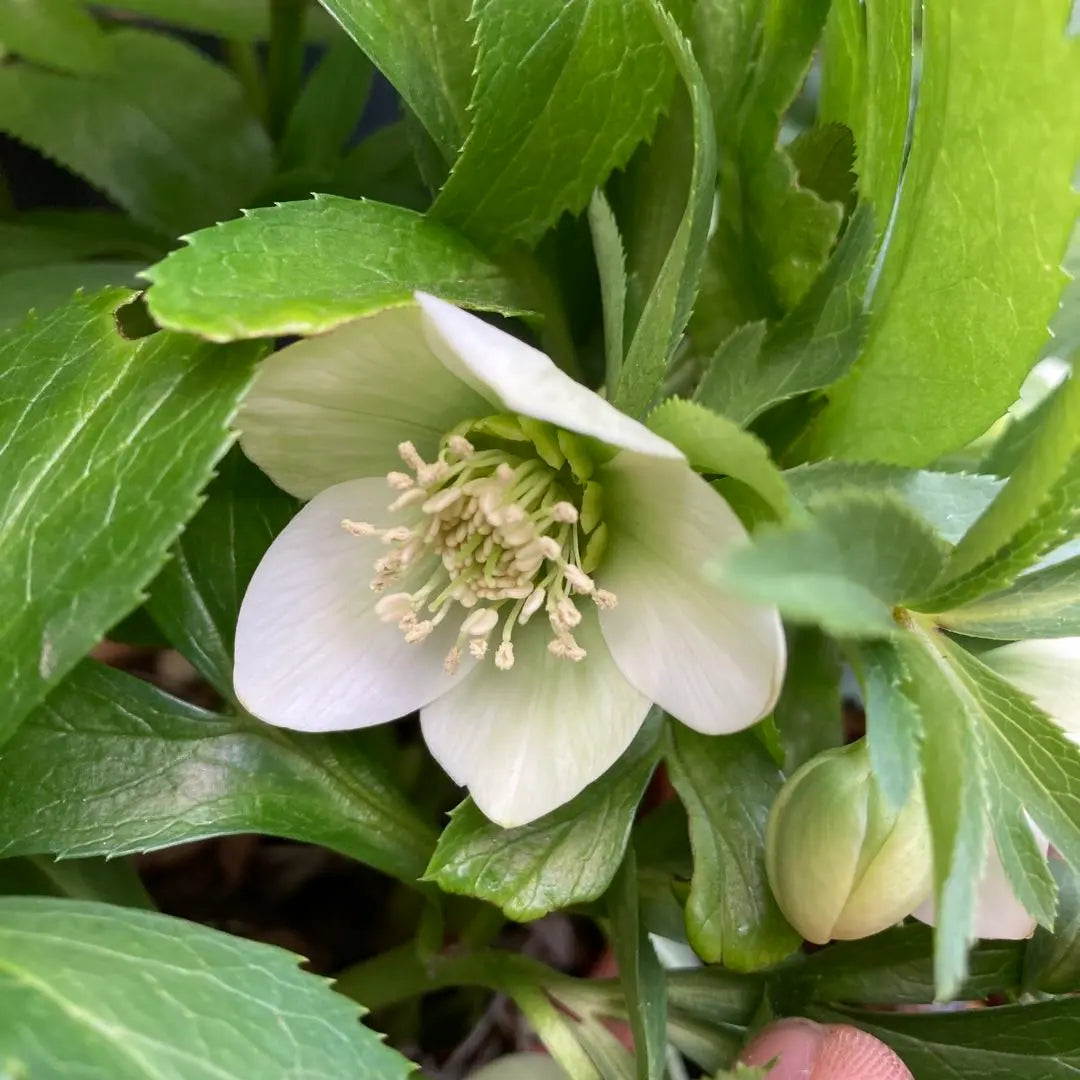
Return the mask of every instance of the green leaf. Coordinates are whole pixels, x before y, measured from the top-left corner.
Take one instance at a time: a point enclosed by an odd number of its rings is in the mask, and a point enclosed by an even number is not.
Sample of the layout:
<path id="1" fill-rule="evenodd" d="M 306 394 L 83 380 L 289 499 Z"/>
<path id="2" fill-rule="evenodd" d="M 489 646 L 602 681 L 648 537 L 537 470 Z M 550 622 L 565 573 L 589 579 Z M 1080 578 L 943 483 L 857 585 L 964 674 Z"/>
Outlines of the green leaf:
<path id="1" fill-rule="evenodd" d="M 629 845 L 609 892 L 612 942 L 634 1043 L 637 1080 L 661 1080 L 665 1076 L 667 1000 L 664 972 L 641 919 L 636 864 L 633 847 Z"/>
<path id="2" fill-rule="evenodd" d="M 913 0 L 881 0 L 867 5 L 858 0 L 833 0 L 826 26 L 822 83 L 819 100 L 819 122 L 839 121 L 854 132 L 857 155 L 856 169 L 860 195 L 874 207 L 879 234 L 886 227 L 898 187 L 906 145 L 912 92 L 912 60 L 914 49 Z"/>
<path id="3" fill-rule="evenodd" d="M 731 476 L 750 487 L 766 501 L 780 519 L 787 518 L 792 508 L 792 499 L 783 476 L 771 459 L 766 445 L 730 420 L 692 401 L 671 398 L 650 412 L 646 422 L 649 428 L 681 449 L 693 467 L 701 472 Z"/>
<path id="4" fill-rule="evenodd" d="M 1080 986 L 1080 874 L 1057 859 L 1051 861 L 1051 869 L 1057 884 L 1059 900 L 1057 916 L 1052 931 L 1041 927 L 1036 930 L 1024 953 L 1023 976 L 1024 987 L 1030 992 L 1042 992 L 1056 994 L 1075 993 Z"/>
<path id="5" fill-rule="evenodd" d="M 985 431 L 1015 399 L 1021 383 L 1043 343 L 1065 280 L 1059 267 L 1079 206 L 1071 183 L 1080 145 L 1080 41 L 1065 34 L 1072 0 L 1039 0 L 1006 9 L 977 0 L 930 0 L 922 27 L 923 65 L 913 141 L 896 218 L 876 293 L 866 348 L 850 378 L 835 390 L 813 433 L 812 457 L 834 456 L 921 465 L 962 446 Z"/>
<path id="6" fill-rule="evenodd" d="M 179 701 L 126 674 L 88 662 L 75 670 L 39 707 L 0 755 L 0 854 L 51 853 L 69 857 L 138 853 L 206 837 L 252 832 L 283 836 L 332 848 L 408 883 L 422 873 L 435 839 L 408 800 L 382 772 L 362 735 L 299 735 L 262 724 L 246 716 L 219 716 Z"/>
<path id="7" fill-rule="evenodd" d="M 989 812 L 995 846 L 1012 891 L 1023 906 L 1042 927 L 1054 926 L 1057 904 L 1057 887 L 1048 865 L 1047 854 L 1032 832 L 1023 807 L 1012 791 L 991 774 Z"/>
<path id="8" fill-rule="evenodd" d="M 269 6 L 265 0 L 148 0 L 111 0 L 106 6 L 111 11 L 136 13 L 152 19 L 199 32 L 245 43 L 269 39 Z M 309 13 L 304 25 L 309 38 L 320 39 L 328 37 L 335 27 L 328 17 L 317 18 L 321 13 L 316 10 Z"/>
<path id="9" fill-rule="evenodd" d="M 0 742 L 116 621 L 137 605 L 145 587 L 164 561 L 167 548 L 198 504 L 196 497 L 233 438 L 226 427 L 251 376 L 259 348 L 246 345 L 222 349 L 165 332 L 128 342 L 115 332 L 114 311 L 130 294 L 116 290 L 81 298 L 0 337 L 0 486 L 6 505 L 0 517 L 0 589 L 0 682 L 6 687 Z"/>
<path id="10" fill-rule="evenodd" d="M 605 352 L 605 386 L 612 387 L 617 384 L 624 357 L 624 324 L 627 293 L 626 259 L 619 228 L 610 205 L 601 190 L 597 189 L 589 203 L 588 218 L 601 289 Z"/>
<path id="11" fill-rule="evenodd" d="M 148 262 L 163 256 L 167 243 L 159 235 L 122 215 L 108 211 L 92 210 L 29 211 L 0 221 L 0 272 L 93 258 L 141 258 Z"/>
<path id="12" fill-rule="evenodd" d="M 834 943 L 773 976 L 769 988 L 770 1001 L 784 1014 L 800 1014 L 809 1002 L 842 1002 L 852 1005 L 883 1006 L 929 1004 L 935 1000 L 933 965 L 933 932 L 930 927 L 914 922 L 856 941 Z M 1015 994 L 1019 988 L 1025 943 L 1009 941 L 982 943 L 972 950 L 969 974 L 957 996 L 961 1000 L 977 1000 L 1000 994 Z"/>
<path id="13" fill-rule="evenodd" d="M 690 316 L 703 263 L 714 196 L 713 187 L 716 164 L 716 145 L 709 121 L 711 114 L 707 88 L 689 45 L 672 18 L 653 0 L 646 0 L 689 95 L 693 155 L 684 212 L 637 321 L 617 385 L 613 389 L 613 400 L 620 409 L 633 415 L 643 415 L 656 396 L 669 361 Z"/>
<path id="14" fill-rule="evenodd" d="M 903 807 L 918 781 L 923 719 L 912 698 L 909 668 L 900 649 L 888 642 L 867 642 L 858 646 L 859 676 L 865 704 L 868 751 L 875 776 L 886 798 L 896 807 Z"/>
<path id="15" fill-rule="evenodd" d="M 170 235 L 232 215 L 255 195 L 270 173 L 272 151 L 267 137 L 248 106 L 242 88 L 229 72 L 184 43 L 162 35 L 125 28 L 110 35 L 110 64 L 94 76 L 80 77 L 43 70 L 23 63 L 0 67 L 0 129 L 40 150 L 100 188 L 137 219 Z"/>
<path id="16" fill-rule="evenodd" d="M 1024 575 L 1009 588 L 983 597 L 971 603 L 940 615 L 936 620 L 940 625 L 957 633 L 982 638 L 1009 641 L 1030 638 L 1054 638 L 1080 635 L 1080 556 Z"/>
<path id="17" fill-rule="evenodd" d="M 821 496 L 812 504 L 813 520 L 800 520 L 787 528 L 764 525 L 757 530 L 752 543 L 732 553 L 714 572 L 727 587 L 751 600 L 775 604 L 794 621 L 813 623 L 837 636 L 888 637 L 897 630 L 891 610 L 908 596 L 917 595 L 938 575 L 944 560 L 944 544 L 927 524 L 913 514 L 900 499 L 888 492 L 873 493 L 854 489 Z"/>
<path id="18" fill-rule="evenodd" d="M 485 248 L 505 247 L 517 239 L 533 245 L 564 211 L 578 212 L 613 170 L 626 163 L 636 146 L 650 136 L 671 92 L 672 65 L 652 17 L 653 0 L 534 0 L 526 6 L 515 0 L 474 0 L 471 11 L 476 33 L 476 77 L 470 106 L 472 128 L 432 211 Z"/>
<path id="19" fill-rule="evenodd" d="M 722 1070 L 714 1075 L 713 1080 L 766 1080 L 772 1069 L 772 1065 L 760 1066 L 748 1066 L 740 1063 L 730 1070 Z"/>
<path id="20" fill-rule="evenodd" d="M 151 586 L 147 612 L 172 645 L 181 651 L 225 698 L 232 699 L 233 640 L 240 604 L 250 578 L 270 543 L 300 507 L 298 501 L 274 486 L 236 447 L 224 460 L 218 475 L 205 494 L 205 502 L 172 549 L 171 558 Z"/>
<path id="21" fill-rule="evenodd" d="M 900 1055 L 917 1080 L 1072 1080 L 1080 1066 L 1080 999 L 1071 999 L 944 1013 L 908 1014 L 830 1010 L 813 1010 L 811 1016 L 824 1021 L 854 1024 L 890 1045 Z"/>
<path id="22" fill-rule="evenodd" d="M 722 737 L 705 737 L 681 725 L 672 725 L 666 758 L 671 779 L 689 815 L 694 870 L 686 911 L 687 937 L 702 959 L 736 971 L 755 971 L 784 959 L 799 947 L 802 938 L 785 921 L 769 889 L 764 866 L 764 832 L 769 809 L 783 782 L 782 775 L 752 732 Z"/>
<path id="23" fill-rule="evenodd" d="M 1003 483 L 995 477 L 973 474 L 906 469 L 898 467 L 865 463 L 822 462 L 789 470 L 783 474 L 795 496 L 805 503 L 825 494 L 855 488 L 878 492 L 886 491 L 899 497 L 915 513 L 931 524 L 944 540 L 955 544 L 987 508 L 1001 489 Z"/>
<path id="24" fill-rule="evenodd" d="M 1080 378 L 1070 378 L 1053 398 L 1044 421 L 1028 445 L 1026 453 L 994 501 L 959 542 L 932 593 L 918 604 L 924 610 L 945 611 L 1014 581 L 1018 574 L 1072 535 L 1080 519 Z"/>
<path id="25" fill-rule="evenodd" d="M 11 271 L 0 275 L 0 331 L 19 325 L 31 310 L 43 315 L 72 300 L 78 290 L 96 292 L 109 286 L 130 287 L 136 285 L 135 277 L 145 264 L 140 262 L 100 261 L 60 263 Z"/>
<path id="26" fill-rule="evenodd" d="M 283 950 L 160 914 L 117 908 L 98 903 L 46 898 L 0 898 L 0 1046 L 10 1067 L 33 1076 L 79 1075 L 90 1080 L 204 1080 L 249 1080 L 253 1076 L 355 1077 L 359 1080 L 405 1080 L 414 1066 L 381 1042 L 381 1037 L 358 1023 L 358 1006 L 331 991 L 328 981 L 298 970 L 299 958 Z"/>
<path id="27" fill-rule="evenodd" d="M 463 306 L 512 314 L 522 312 L 512 285 L 497 266 L 452 230 L 414 212 L 385 204 L 322 195 L 315 199 L 255 210 L 240 218 L 190 236 L 187 245 L 144 273 L 153 284 L 146 296 L 154 317 L 163 325 L 188 330 L 217 341 L 262 336 L 317 333 L 386 307 L 409 303 L 415 290 L 427 291 Z"/>
<path id="28" fill-rule="evenodd" d="M 769 407 L 797 395 L 828 386 L 842 376 L 855 360 L 864 338 L 863 298 L 874 242 L 874 226 L 871 213 L 864 206 L 853 217 L 827 266 L 790 313 L 763 338 L 761 329 L 741 328 L 715 355 L 695 396 L 699 401 L 745 425 Z M 754 348 L 755 341 L 760 341 L 760 351 Z"/>
<path id="29" fill-rule="evenodd" d="M 842 744 L 841 659 L 834 642 L 815 628 L 791 627 L 786 630 L 788 662 L 782 690 L 773 715 L 783 751 L 783 772 L 788 775 L 816 754 Z"/>
<path id="30" fill-rule="evenodd" d="M 446 892 L 477 897 L 498 906 L 511 919 L 527 922 L 569 905 L 597 899 L 607 890 L 624 856 L 637 807 L 657 761 L 662 718 L 655 712 L 618 762 L 570 802 L 530 824 L 506 830 L 487 820 L 469 798 L 453 811 L 424 876 Z"/>
<path id="31" fill-rule="evenodd" d="M 30 856 L 0 861 L 0 895 L 44 895 L 86 900 L 97 900 L 122 906 L 149 909 L 155 907 L 129 860 L 97 858 L 58 860 L 45 856 Z"/>
<path id="32" fill-rule="evenodd" d="M 91 72 L 99 70 L 108 62 L 109 40 L 83 5 L 76 0 L 34 0 L 33 4 L 21 0 L 0 0 L 0 47 L 28 60 L 64 71 L 77 72 Z"/>
<path id="33" fill-rule="evenodd" d="M 390 82 L 423 125 L 447 162 L 452 162 L 464 144 L 471 124 L 468 107 L 473 91 L 476 54 L 474 42 L 477 28 L 471 16 L 472 0 L 441 0 L 435 5 L 426 0 L 320 0 Z"/>

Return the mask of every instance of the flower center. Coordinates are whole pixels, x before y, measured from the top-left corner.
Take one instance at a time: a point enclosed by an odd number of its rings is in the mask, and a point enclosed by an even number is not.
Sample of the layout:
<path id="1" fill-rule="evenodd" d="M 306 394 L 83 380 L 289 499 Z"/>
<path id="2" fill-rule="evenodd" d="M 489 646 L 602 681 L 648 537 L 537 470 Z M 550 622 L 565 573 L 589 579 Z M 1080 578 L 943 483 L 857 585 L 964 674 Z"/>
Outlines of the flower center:
<path id="1" fill-rule="evenodd" d="M 597 587 L 591 575 L 602 557 L 607 531 L 602 519 L 602 488 L 591 476 L 594 464 L 584 440 L 550 425 L 514 415 L 498 415 L 460 425 L 442 438 L 436 460 L 426 463 L 410 441 L 397 447 L 408 472 L 389 472 L 387 482 L 399 494 L 390 505 L 391 512 L 418 506 L 419 522 L 386 528 L 346 519 L 342 527 L 359 536 L 379 536 L 389 551 L 375 562 L 371 589 L 383 593 L 406 573 L 423 583 L 413 592 L 389 592 L 376 602 L 376 612 L 383 621 L 397 624 L 409 644 L 422 642 L 459 607 L 463 613 L 458 637 L 445 659 L 446 670 L 455 673 L 465 648 L 478 660 L 485 657 L 496 634 L 495 667 L 508 671 L 514 664 L 513 633 L 543 606 L 554 636 L 547 646 L 552 655 L 578 662 L 587 655 L 572 633 L 583 619 L 578 604 L 586 597 L 601 608 L 616 606 L 615 594 Z"/>

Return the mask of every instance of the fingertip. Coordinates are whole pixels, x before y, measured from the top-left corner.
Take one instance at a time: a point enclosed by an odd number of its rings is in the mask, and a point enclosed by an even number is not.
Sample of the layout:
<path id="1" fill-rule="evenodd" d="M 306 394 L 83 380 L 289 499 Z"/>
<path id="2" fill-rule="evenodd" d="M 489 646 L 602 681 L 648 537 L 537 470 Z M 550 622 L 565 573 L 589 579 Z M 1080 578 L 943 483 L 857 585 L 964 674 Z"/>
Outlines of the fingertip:
<path id="1" fill-rule="evenodd" d="M 884 1043 L 865 1032 L 848 1025 L 823 1025 L 801 1018 L 793 1018 L 780 1021 L 765 1028 L 746 1048 L 739 1060 L 748 1065 L 766 1065 L 775 1060 L 777 1064 L 769 1074 L 769 1080 L 913 1080 L 912 1075 L 899 1057 Z"/>
<path id="2" fill-rule="evenodd" d="M 776 1060 L 777 1064 L 769 1074 L 770 1080 L 810 1080 L 827 1035 L 827 1029 L 809 1020 L 797 1018 L 783 1020 L 768 1026 L 748 1045 L 740 1056 L 740 1061 L 748 1065 L 762 1066 Z"/>

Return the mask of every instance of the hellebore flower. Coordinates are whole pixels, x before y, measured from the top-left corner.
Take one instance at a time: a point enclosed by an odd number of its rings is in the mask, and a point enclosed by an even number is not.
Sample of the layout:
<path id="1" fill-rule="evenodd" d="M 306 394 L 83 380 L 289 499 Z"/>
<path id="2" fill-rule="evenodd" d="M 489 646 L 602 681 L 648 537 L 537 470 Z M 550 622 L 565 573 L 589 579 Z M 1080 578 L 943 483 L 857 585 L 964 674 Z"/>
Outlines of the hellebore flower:
<path id="1" fill-rule="evenodd" d="M 834 939 L 858 939 L 878 932 L 905 918 L 928 891 L 932 870 L 928 823 L 920 787 L 902 808 L 892 807 L 878 789 L 864 741 L 820 753 L 794 772 L 781 790 L 771 809 L 766 832 L 766 868 L 771 887 L 784 916 L 807 940 L 822 945 Z"/>
<path id="2" fill-rule="evenodd" d="M 981 658 L 984 663 L 1029 696 L 1039 708 L 1054 720 L 1074 743 L 1080 742 L 1080 637 L 1054 639 L 1030 639 L 1009 644 L 983 654 Z M 977 938 L 1024 940 L 1034 933 L 1036 922 L 1013 892 L 992 837 L 988 842 L 979 884 L 974 929 Z M 915 917 L 932 925 L 936 922 L 933 901 L 928 901 L 914 911 Z M 1045 854 L 1051 844 L 1029 820 L 1033 835 Z"/>
<path id="3" fill-rule="evenodd" d="M 538 350 L 441 300 L 418 294 L 418 306 L 390 309 L 289 346 L 265 360 L 238 418 L 241 446 L 283 489 L 310 501 L 275 541 L 259 565 L 243 601 L 236 634 L 235 688 L 252 714 L 272 724 L 309 732 L 362 728 L 421 710 L 422 733 L 433 756 L 491 820 L 508 827 L 531 821 L 569 800 L 613 764 L 635 735 L 654 701 L 695 730 L 720 734 L 745 728 L 770 711 L 781 683 L 785 650 L 778 613 L 731 597 L 707 578 L 704 567 L 745 538 L 745 530 L 722 498 L 692 471 L 678 449 L 564 374 Z"/>

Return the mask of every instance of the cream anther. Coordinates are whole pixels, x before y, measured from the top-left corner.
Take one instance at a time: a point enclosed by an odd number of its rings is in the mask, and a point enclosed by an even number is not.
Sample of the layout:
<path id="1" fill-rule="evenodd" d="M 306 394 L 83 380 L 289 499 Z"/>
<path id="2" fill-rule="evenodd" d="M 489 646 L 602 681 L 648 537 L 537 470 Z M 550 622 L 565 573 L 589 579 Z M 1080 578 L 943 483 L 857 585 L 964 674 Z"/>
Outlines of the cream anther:
<path id="1" fill-rule="evenodd" d="M 427 493 L 425 489 L 417 487 L 413 487 L 405 491 L 388 506 L 391 511 L 397 511 L 415 503 L 421 502 L 426 499 Z"/>
<path id="2" fill-rule="evenodd" d="M 437 461 L 431 464 L 424 464 L 416 470 L 419 483 L 425 487 L 432 487 L 447 479 L 451 471 L 449 466 L 444 461 Z"/>
<path id="3" fill-rule="evenodd" d="M 576 566 L 568 564 L 563 568 L 566 579 L 575 591 L 585 594 L 592 594 L 596 588 L 595 584 L 591 578 Z"/>
<path id="4" fill-rule="evenodd" d="M 452 675 L 456 674 L 460 666 L 461 654 L 461 650 L 455 645 L 447 654 L 444 660 L 444 669 L 448 674 Z"/>
<path id="5" fill-rule="evenodd" d="M 461 488 L 449 487 L 439 491 L 424 502 L 422 509 L 425 513 L 435 515 L 443 512 L 453 506 L 463 498 L 464 494 Z"/>
<path id="6" fill-rule="evenodd" d="M 403 543 L 413 538 L 414 534 L 413 530 L 407 526 L 400 525 L 392 527 L 382 531 L 382 540 L 384 544 Z"/>
<path id="7" fill-rule="evenodd" d="M 447 445 L 451 453 L 460 458 L 468 458 L 475 452 L 475 448 L 469 440 L 461 435 L 454 435 L 449 438 Z"/>
<path id="8" fill-rule="evenodd" d="M 585 658 L 587 653 L 570 634 L 566 633 L 548 642 L 548 651 L 557 657 L 577 662 Z"/>
<path id="9" fill-rule="evenodd" d="M 386 478 L 390 488 L 394 490 L 405 491 L 413 487 L 415 483 L 414 479 L 406 473 L 398 471 L 392 471 L 387 474 Z"/>
<path id="10" fill-rule="evenodd" d="M 514 665 L 515 659 L 513 646 L 510 641 L 503 641 L 497 648 L 495 656 L 495 665 L 499 670 L 506 671 L 510 670 Z"/>
<path id="11" fill-rule="evenodd" d="M 398 623 L 408 616 L 413 614 L 413 603 L 412 598 L 409 594 L 402 592 L 388 595 L 381 598 L 375 603 L 375 612 L 381 621 L 389 623 Z"/>
<path id="12" fill-rule="evenodd" d="M 477 660 L 483 660 L 488 652 L 488 642 L 486 638 L 472 638 L 469 643 L 469 651 L 471 656 Z"/>
<path id="13" fill-rule="evenodd" d="M 406 630 L 404 637 L 407 644 L 415 644 L 424 641 L 434 631 L 434 623 L 429 620 L 422 620 L 411 624 Z"/>
<path id="14" fill-rule="evenodd" d="M 569 598 L 562 598 L 554 607 L 552 613 L 552 621 L 560 628 L 570 629 L 579 625 L 582 620 L 582 614 Z"/>
<path id="15" fill-rule="evenodd" d="M 597 607 L 603 610 L 610 610 L 615 608 L 618 603 L 617 595 L 613 592 L 603 589 L 597 589 L 590 595 Z"/>
<path id="16" fill-rule="evenodd" d="M 545 536 L 539 538 L 537 542 L 544 558 L 550 560 L 558 560 L 562 554 L 562 547 L 551 537 Z"/>
<path id="17" fill-rule="evenodd" d="M 537 587 L 532 591 L 523 604 L 519 619 L 519 623 L 524 624 L 538 610 L 543 603 L 546 596 L 546 590 L 541 587 Z"/>
<path id="18" fill-rule="evenodd" d="M 404 463 L 417 472 L 426 464 L 411 441 L 405 441 L 398 445 L 398 453 Z"/>
<path id="19" fill-rule="evenodd" d="M 571 503 L 564 501 L 558 501 L 551 508 L 551 515 L 554 521 L 562 523 L 576 524 L 580 518 L 577 510 Z"/>
<path id="20" fill-rule="evenodd" d="M 379 531 L 376 527 L 366 522 L 360 522 L 345 518 L 341 522 L 341 527 L 352 535 L 359 537 L 371 537 L 376 535 Z"/>
<path id="21" fill-rule="evenodd" d="M 481 608 L 471 612 L 463 622 L 461 628 L 462 633 L 473 637 L 486 638 L 494 629 L 498 622 L 499 617 L 498 612 L 491 608 Z"/>

